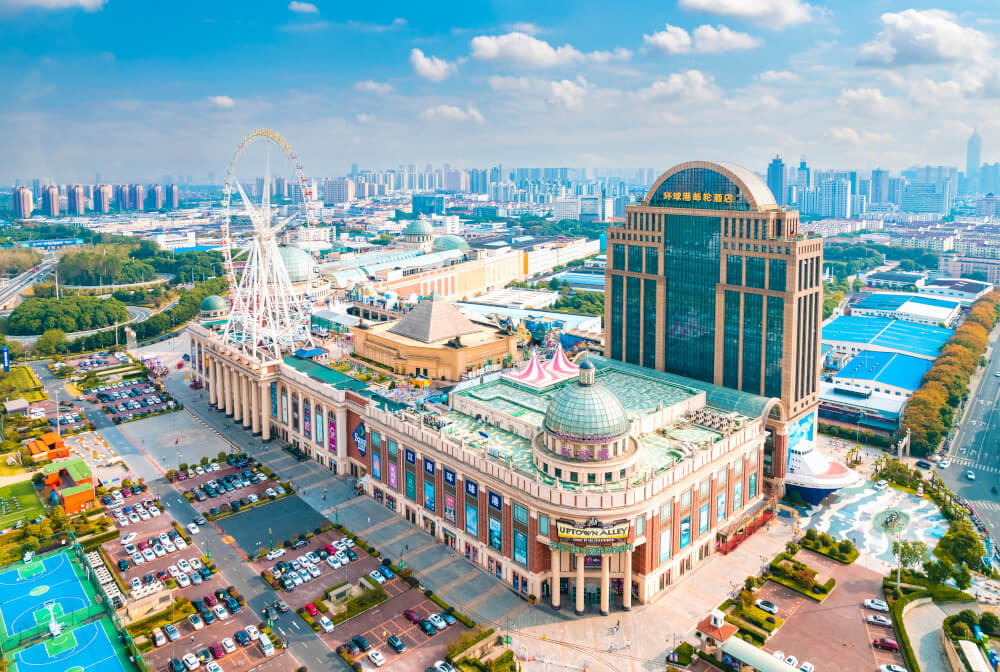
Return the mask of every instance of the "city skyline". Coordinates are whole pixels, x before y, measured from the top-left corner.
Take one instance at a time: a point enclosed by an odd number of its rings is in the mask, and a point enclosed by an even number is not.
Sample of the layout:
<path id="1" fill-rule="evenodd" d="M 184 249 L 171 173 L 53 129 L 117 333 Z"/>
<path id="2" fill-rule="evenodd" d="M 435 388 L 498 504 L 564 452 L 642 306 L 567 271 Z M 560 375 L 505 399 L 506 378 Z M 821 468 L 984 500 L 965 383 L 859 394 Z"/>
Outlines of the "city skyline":
<path id="1" fill-rule="evenodd" d="M 226 7 L 134 8 L 114 0 L 5 0 L 0 6 L 9 37 L 2 72 L 15 95 L 4 104 L 1 136 L 11 151 L 0 166 L 0 180 L 47 175 L 58 181 L 82 182 L 99 171 L 106 181 L 152 179 L 169 174 L 221 175 L 232 144 L 248 127 L 274 127 L 290 139 L 311 175 L 342 175 L 353 162 L 380 169 L 419 161 L 467 167 L 497 164 L 620 168 L 669 165 L 684 155 L 723 157 L 762 171 L 777 153 L 791 165 L 801 154 L 818 166 L 898 169 L 923 164 L 965 165 L 965 143 L 975 127 L 983 138 L 985 163 L 1000 159 L 1000 121 L 990 118 L 1000 87 L 996 72 L 998 7 L 973 1 L 953 12 L 893 2 L 875 9 L 859 3 L 834 6 L 790 0 L 756 0 L 730 4 L 692 0 L 613 13 L 598 3 L 575 3 L 574 10 L 521 3 L 495 7 L 441 5 L 414 13 L 411 5 L 384 3 L 367 14 L 344 12 L 334 4 L 298 2 Z M 131 30 L 137 19 L 169 38 L 150 41 L 145 31 Z M 51 41 L 53 34 L 72 35 L 71 40 Z"/>

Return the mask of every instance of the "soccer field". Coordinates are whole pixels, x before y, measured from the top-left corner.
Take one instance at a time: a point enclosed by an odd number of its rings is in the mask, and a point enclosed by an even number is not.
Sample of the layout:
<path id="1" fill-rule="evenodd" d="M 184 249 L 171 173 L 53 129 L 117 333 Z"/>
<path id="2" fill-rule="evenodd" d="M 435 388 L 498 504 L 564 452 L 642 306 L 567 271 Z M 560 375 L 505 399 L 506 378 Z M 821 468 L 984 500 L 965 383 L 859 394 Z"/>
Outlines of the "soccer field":
<path id="1" fill-rule="evenodd" d="M 0 488 L 0 529 L 6 529 L 12 527 L 20 520 L 27 522 L 43 514 L 43 508 L 30 481 L 25 481 Z"/>

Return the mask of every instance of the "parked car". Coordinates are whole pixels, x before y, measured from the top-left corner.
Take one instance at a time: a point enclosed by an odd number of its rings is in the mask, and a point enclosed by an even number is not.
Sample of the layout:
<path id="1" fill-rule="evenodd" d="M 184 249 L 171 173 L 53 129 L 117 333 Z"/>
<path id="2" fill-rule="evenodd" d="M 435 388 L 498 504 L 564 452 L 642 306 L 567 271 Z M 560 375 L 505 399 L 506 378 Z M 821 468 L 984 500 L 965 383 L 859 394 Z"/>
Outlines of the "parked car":
<path id="1" fill-rule="evenodd" d="M 774 615 L 778 614 L 778 607 L 773 603 L 767 600 L 759 599 L 755 601 L 755 606 L 765 612 Z"/>
<path id="2" fill-rule="evenodd" d="M 417 623 L 421 620 L 421 616 L 415 611 L 410 609 L 403 610 L 403 615 L 405 619 L 412 623 Z"/>
<path id="3" fill-rule="evenodd" d="M 884 601 L 880 599 L 865 599 L 864 602 L 864 606 L 869 609 L 882 612 L 888 612 L 889 608 L 888 604 Z"/>
<path id="4" fill-rule="evenodd" d="M 371 646 L 367 639 L 362 635 L 357 635 L 352 638 L 352 640 L 362 652 L 366 652 L 370 650 Z"/>
<path id="5" fill-rule="evenodd" d="M 435 613 L 428 614 L 427 620 L 431 622 L 438 631 L 446 629 L 447 625 L 443 619 L 439 615 Z"/>
<path id="6" fill-rule="evenodd" d="M 876 614 L 866 616 L 866 621 L 871 624 L 876 625 L 887 627 L 891 627 L 892 625 L 891 621 L 888 617 Z"/>
<path id="7" fill-rule="evenodd" d="M 899 651 L 899 645 L 895 640 L 888 638 L 876 638 L 873 642 L 873 646 L 876 648 L 889 651 Z"/>
<path id="8" fill-rule="evenodd" d="M 417 624 L 420 629 L 428 636 L 433 636 L 436 632 L 436 627 L 427 620 L 420 619 Z"/>
<path id="9" fill-rule="evenodd" d="M 394 651 L 397 653 L 402 653 L 406 651 L 406 647 L 404 642 L 399 638 L 395 635 L 391 635 L 386 641 L 387 645 Z"/>

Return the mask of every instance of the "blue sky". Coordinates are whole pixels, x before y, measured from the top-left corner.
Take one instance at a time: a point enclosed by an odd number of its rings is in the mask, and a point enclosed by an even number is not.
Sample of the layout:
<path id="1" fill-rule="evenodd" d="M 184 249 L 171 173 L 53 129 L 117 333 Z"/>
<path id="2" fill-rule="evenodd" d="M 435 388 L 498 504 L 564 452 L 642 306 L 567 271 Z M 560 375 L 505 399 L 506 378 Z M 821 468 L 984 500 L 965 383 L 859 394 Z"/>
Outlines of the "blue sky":
<path id="1" fill-rule="evenodd" d="M 984 137 L 983 161 L 1000 161 L 1000 2 L 980 0 L 934 4 L 844 0 L 663 0 L 659 2 L 531 2 L 379 3 L 225 1 L 156 3 L 115 0 L 0 0 L 0 74 L 8 92 L 0 103 L 0 181 L 46 177 L 61 181 L 155 180 L 166 174 L 222 175 L 241 136 L 251 128 L 271 127 L 286 135 L 311 176 L 339 175 L 352 163 L 383 169 L 411 162 L 476 166 L 666 167 L 693 158 L 733 160 L 761 172 L 775 152 L 794 162 L 802 155 L 818 167 L 899 168 L 921 163 L 964 165 L 964 142 L 974 126 Z"/>

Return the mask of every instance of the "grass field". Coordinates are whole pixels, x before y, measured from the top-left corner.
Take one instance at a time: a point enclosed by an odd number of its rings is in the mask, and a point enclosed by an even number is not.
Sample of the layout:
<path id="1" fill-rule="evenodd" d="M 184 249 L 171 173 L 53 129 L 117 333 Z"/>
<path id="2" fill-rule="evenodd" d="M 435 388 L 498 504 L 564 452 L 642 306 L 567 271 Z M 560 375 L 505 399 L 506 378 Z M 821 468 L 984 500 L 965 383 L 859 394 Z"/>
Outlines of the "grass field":
<path id="1" fill-rule="evenodd" d="M 4 374 L 0 371 L 0 396 L 9 397 L 13 399 L 23 397 L 30 403 L 47 398 L 39 382 L 28 366 L 12 366 L 9 373 Z"/>
<path id="2" fill-rule="evenodd" d="M 0 496 L 4 503 L 4 509 L 0 516 L 0 529 L 5 529 L 13 526 L 20 519 L 27 521 L 43 514 L 43 508 L 30 481 L 25 481 L 0 488 Z M 14 500 L 20 501 L 20 509 L 15 509 Z"/>

